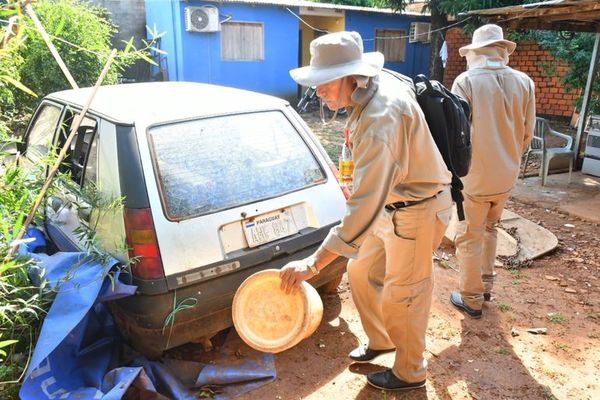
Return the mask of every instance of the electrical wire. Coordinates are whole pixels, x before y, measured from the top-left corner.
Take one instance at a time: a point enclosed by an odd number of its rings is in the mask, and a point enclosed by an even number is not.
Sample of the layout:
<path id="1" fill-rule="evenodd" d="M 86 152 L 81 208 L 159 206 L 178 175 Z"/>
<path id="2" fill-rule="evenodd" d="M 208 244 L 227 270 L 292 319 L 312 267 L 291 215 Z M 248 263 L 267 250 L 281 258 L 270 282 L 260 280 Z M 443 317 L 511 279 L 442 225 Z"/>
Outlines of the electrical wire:
<path id="1" fill-rule="evenodd" d="M 308 23 L 295 13 L 286 6 L 286 10 L 290 12 L 293 15 L 300 21 L 312 30 L 323 33 L 331 33 L 330 31 L 319 29 L 314 27 Z M 421 33 L 413 36 L 428 35 L 432 33 L 448 29 L 455 26 L 463 23 L 473 17 L 468 17 L 468 18 L 447 26 L 425 33 Z M 379 39 L 384 39 L 382 40 L 391 39 L 403 39 L 411 37 L 410 35 L 401 35 L 403 36 L 383 37 L 378 37 L 363 39 L 363 42 L 367 41 L 371 41 Z"/>
<path id="2" fill-rule="evenodd" d="M 56 40 L 81 51 L 84 51 L 99 57 L 107 57 L 107 54 L 90 50 L 76 44 L 54 35 L 48 34 L 51 39 Z M 508 18 L 495 21 L 499 23 L 518 19 L 544 5 L 546 3 L 539 3 L 539 4 L 526 10 L 518 15 Z M 428 35 L 432 33 L 443 31 L 464 23 L 474 16 L 468 16 L 468 17 L 457 22 L 429 32 L 417 34 L 420 35 Z M 297 14 L 292 11 L 288 6 L 286 10 L 296 17 L 301 22 L 314 31 L 324 33 L 330 33 L 329 31 L 320 29 L 314 27 L 304 20 Z M 409 35 L 400 35 L 402 36 L 378 37 L 378 36 L 371 38 L 363 39 L 363 42 L 369 41 L 380 40 L 403 39 L 412 37 Z M 23 25 L 25 29 L 40 32 L 37 28 Z M 0 19 L 1 23 L 9 24 L 11 22 L 4 19 Z M 221 22 L 225 22 L 231 19 L 230 15 L 224 15 L 229 18 Z"/>
<path id="3" fill-rule="evenodd" d="M 403 39 L 414 37 L 414 36 L 429 35 L 433 33 L 444 31 L 456 26 L 463 24 L 474 17 L 469 15 L 468 17 L 449 25 L 427 32 L 414 35 L 404 35 L 398 36 L 380 37 L 376 36 L 372 38 L 362 38 L 363 42 L 378 40 Z M 518 15 L 508 18 L 496 21 L 499 23 L 510 21 L 516 19 L 518 19 L 544 5 L 546 3 L 539 3 L 534 7 L 528 8 Z M 287 7 L 285 8 L 300 21 L 312 30 L 323 33 L 332 33 L 328 31 L 316 28 L 312 26 L 302 19 L 302 18 Z"/>
<path id="4" fill-rule="evenodd" d="M 330 33 L 329 31 L 316 28 L 309 24 L 305 21 L 302 18 L 287 7 L 286 6 L 286 10 L 296 17 L 297 19 L 313 30 L 318 32 L 325 33 Z"/>

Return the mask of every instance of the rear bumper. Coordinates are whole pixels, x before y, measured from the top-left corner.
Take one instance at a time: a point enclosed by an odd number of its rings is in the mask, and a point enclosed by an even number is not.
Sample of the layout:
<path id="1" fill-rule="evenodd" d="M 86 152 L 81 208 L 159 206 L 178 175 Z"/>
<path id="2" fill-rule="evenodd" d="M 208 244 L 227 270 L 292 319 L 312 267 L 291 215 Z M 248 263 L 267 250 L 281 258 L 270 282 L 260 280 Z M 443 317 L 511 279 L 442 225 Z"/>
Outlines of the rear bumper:
<path id="1" fill-rule="evenodd" d="M 122 333 L 131 340 L 132 344 L 142 352 L 158 354 L 163 351 L 204 337 L 208 339 L 221 330 L 232 326 L 231 307 L 236 290 L 247 277 L 261 270 L 272 268 L 279 269 L 288 262 L 305 257 L 313 253 L 319 246 L 315 245 L 293 255 L 231 273 L 206 281 L 184 287 L 165 293 L 154 295 L 137 294 L 133 296 L 111 302 L 109 306 Z M 317 288 L 344 273 L 347 262 L 347 258 L 339 257 L 308 282 Z M 173 311 L 179 304 L 192 305 L 192 307 L 177 311 Z"/>

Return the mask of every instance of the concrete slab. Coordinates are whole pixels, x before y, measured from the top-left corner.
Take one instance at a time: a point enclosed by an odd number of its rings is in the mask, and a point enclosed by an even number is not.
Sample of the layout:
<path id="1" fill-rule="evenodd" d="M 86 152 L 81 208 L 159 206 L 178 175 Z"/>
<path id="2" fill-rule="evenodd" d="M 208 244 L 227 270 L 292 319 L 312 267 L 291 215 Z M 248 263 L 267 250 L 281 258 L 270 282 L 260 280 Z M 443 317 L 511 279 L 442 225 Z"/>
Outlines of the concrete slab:
<path id="1" fill-rule="evenodd" d="M 499 227 L 497 227 L 498 235 L 497 256 L 500 256 L 501 260 L 496 259 L 496 265 L 503 266 L 502 260 L 515 264 L 534 259 L 553 250 L 558 244 L 558 239 L 553 233 L 541 226 L 511 211 L 505 209 L 500 219 Z M 452 245 L 456 234 L 458 220 L 455 213 L 445 234 L 444 241 Z"/>
<path id="2" fill-rule="evenodd" d="M 595 223 L 600 223 L 600 178 L 578 172 L 573 172 L 570 185 L 568 181 L 568 173 L 553 174 L 548 176 L 546 186 L 541 186 L 541 178 L 536 176 L 527 178 L 518 181 L 512 193 L 512 197 L 520 202 L 550 209 L 555 209 L 573 216 Z"/>

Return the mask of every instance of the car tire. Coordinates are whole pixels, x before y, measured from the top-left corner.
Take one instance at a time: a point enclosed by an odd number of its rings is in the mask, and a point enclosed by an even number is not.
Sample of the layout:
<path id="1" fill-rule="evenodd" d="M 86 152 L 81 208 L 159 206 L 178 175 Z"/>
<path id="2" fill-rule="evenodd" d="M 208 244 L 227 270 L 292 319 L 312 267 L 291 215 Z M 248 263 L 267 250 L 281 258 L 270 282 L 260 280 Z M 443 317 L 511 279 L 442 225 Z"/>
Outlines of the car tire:
<path id="1" fill-rule="evenodd" d="M 317 289 L 320 295 L 328 294 L 333 294 L 337 292 L 337 289 L 342 280 L 343 276 L 343 273 L 339 275 L 328 281 Z"/>

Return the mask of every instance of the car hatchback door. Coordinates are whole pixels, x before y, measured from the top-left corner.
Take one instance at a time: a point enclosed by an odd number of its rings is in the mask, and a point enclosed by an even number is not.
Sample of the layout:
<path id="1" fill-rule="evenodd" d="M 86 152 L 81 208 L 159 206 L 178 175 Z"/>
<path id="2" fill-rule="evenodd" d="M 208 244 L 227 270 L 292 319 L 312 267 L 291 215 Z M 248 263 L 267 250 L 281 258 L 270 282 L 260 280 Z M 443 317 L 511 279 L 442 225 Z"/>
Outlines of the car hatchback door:
<path id="1" fill-rule="evenodd" d="M 283 241 L 297 240 L 299 244 L 306 234 L 338 222 L 344 214 L 344 197 L 325 157 L 300 125 L 294 125 L 282 109 L 215 116 L 151 126 L 147 134 L 154 174 L 147 182 L 156 176 L 157 192 L 155 197 L 149 184 L 148 192 L 166 277 L 186 275 L 186 279 L 168 280 L 170 287 L 184 281 L 189 284 L 192 276 L 202 278 L 203 274 L 189 274 L 193 270 L 225 260 L 251 255 L 253 250 L 261 249 Z M 240 264 L 233 263 L 231 269 L 239 268 Z"/>

